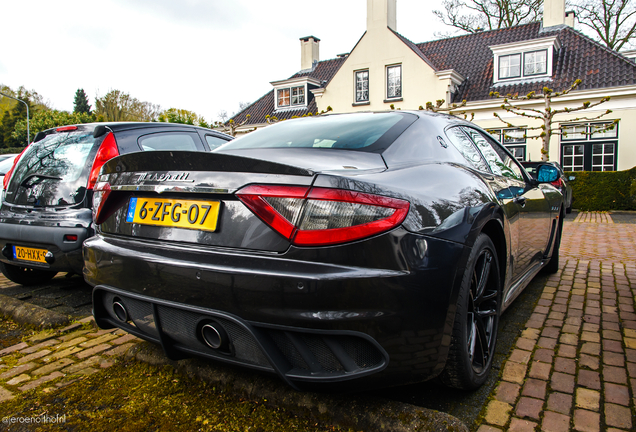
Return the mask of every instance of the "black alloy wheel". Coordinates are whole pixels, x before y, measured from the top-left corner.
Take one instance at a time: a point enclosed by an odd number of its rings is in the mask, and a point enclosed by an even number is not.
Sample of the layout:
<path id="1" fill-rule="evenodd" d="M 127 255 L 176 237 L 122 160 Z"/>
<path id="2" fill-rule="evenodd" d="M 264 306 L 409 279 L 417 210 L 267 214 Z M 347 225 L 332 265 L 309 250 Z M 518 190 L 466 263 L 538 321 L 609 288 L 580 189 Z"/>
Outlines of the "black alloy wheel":
<path id="1" fill-rule="evenodd" d="M 486 381 L 491 368 L 495 350 L 501 307 L 501 288 L 498 259 L 494 245 L 487 235 L 481 234 L 475 243 L 469 259 L 459 296 L 449 355 L 446 367 L 440 378 L 443 383 L 449 386 L 466 390 L 476 389 Z"/>

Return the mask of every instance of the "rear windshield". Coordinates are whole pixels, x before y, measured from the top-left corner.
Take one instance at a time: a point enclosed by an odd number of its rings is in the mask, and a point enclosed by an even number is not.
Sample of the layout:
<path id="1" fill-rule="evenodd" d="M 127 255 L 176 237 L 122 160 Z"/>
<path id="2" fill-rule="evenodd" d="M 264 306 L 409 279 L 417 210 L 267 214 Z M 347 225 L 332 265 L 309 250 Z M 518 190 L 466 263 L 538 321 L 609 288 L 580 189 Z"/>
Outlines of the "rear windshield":
<path id="1" fill-rule="evenodd" d="M 271 126 L 253 132 L 219 147 L 216 151 L 235 149 L 278 148 L 318 148 L 369 151 L 380 151 L 388 147 L 399 134 L 417 118 L 407 113 L 391 113 L 367 113 L 310 117 L 299 119 L 287 120 Z"/>
<path id="2" fill-rule="evenodd" d="M 6 201 L 16 204 L 39 206 L 59 206 L 70 205 L 81 202 L 84 198 L 88 175 L 87 161 L 94 146 L 93 132 L 77 131 L 50 134 L 41 140 L 30 145 L 23 154 L 17 165 L 7 192 Z"/>

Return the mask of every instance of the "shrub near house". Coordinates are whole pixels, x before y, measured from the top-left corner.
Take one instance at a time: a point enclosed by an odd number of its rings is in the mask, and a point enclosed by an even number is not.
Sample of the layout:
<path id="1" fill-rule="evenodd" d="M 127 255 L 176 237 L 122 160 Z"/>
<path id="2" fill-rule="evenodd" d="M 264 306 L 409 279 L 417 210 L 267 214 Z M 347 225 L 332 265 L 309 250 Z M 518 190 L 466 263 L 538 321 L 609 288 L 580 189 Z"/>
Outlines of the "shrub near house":
<path id="1" fill-rule="evenodd" d="M 566 172 L 566 176 L 575 176 L 576 178 L 571 184 L 573 188 L 574 204 L 574 208 L 585 211 L 631 210 L 636 210 L 636 166 L 629 170 L 623 171 L 590 172 L 584 171 L 570 172 Z"/>

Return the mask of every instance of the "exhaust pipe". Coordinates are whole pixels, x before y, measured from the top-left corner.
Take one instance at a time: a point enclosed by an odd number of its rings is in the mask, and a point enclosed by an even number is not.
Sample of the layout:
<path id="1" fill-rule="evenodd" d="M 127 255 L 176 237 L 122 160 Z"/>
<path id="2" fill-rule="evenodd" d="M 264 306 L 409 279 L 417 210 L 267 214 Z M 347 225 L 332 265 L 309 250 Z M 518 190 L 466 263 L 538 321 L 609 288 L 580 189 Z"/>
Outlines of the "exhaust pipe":
<path id="1" fill-rule="evenodd" d="M 112 308 L 113 312 L 118 320 L 125 323 L 129 321 L 129 315 L 125 307 L 120 298 L 116 297 L 113 300 Z"/>
<path id="2" fill-rule="evenodd" d="M 226 348 L 229 343 L 229 338 L 226 331 L 224 329 L 219 323 L 215 322 L 208 322 L 201 327 L 200 333 L 201 337 L 206 345 L 216 350 Z"/>

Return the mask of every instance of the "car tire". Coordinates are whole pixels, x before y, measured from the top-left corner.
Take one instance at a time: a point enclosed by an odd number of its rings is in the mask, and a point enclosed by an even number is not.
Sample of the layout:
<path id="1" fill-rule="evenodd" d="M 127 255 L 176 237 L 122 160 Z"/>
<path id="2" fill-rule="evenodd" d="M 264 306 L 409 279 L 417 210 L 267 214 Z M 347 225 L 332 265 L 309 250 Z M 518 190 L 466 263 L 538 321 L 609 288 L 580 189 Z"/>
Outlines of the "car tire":
<path id="1" fill-rule="evenodd" d="M 554 245 L 550 261 L 546 264 L 542 270 L 543 272 L 548 274 L 552 274 L 556 273 L 559 269 L 559 258 L 560 246 L 562 230 L 562 217 L 560 223 L 559 223 L 555 239 L 554 240 Z"/>
<path id="2" fill-rule="evenodd" d="M 0 270 L 4 275 L 8 279 L 15 283 L 27 286 L 30 285 L 34 285 L 44 283 L 52 279 L 58 272 L 27 268 L 8 264 L 0 262 Z"/>
<path id="3" fill-rule="evenodd" d="M 501 306 L 501 284 L 498 259 L 494 244 L 487 235 L 481 234 L 477 239 L 469 257 L 459 294 L 448 359 L 445 368 L 440 377 L 442 383 L 448 386 L 465 390 L 473 390 L 479 387 L 487 380 L 492 364 L 496 344 Z"/>

